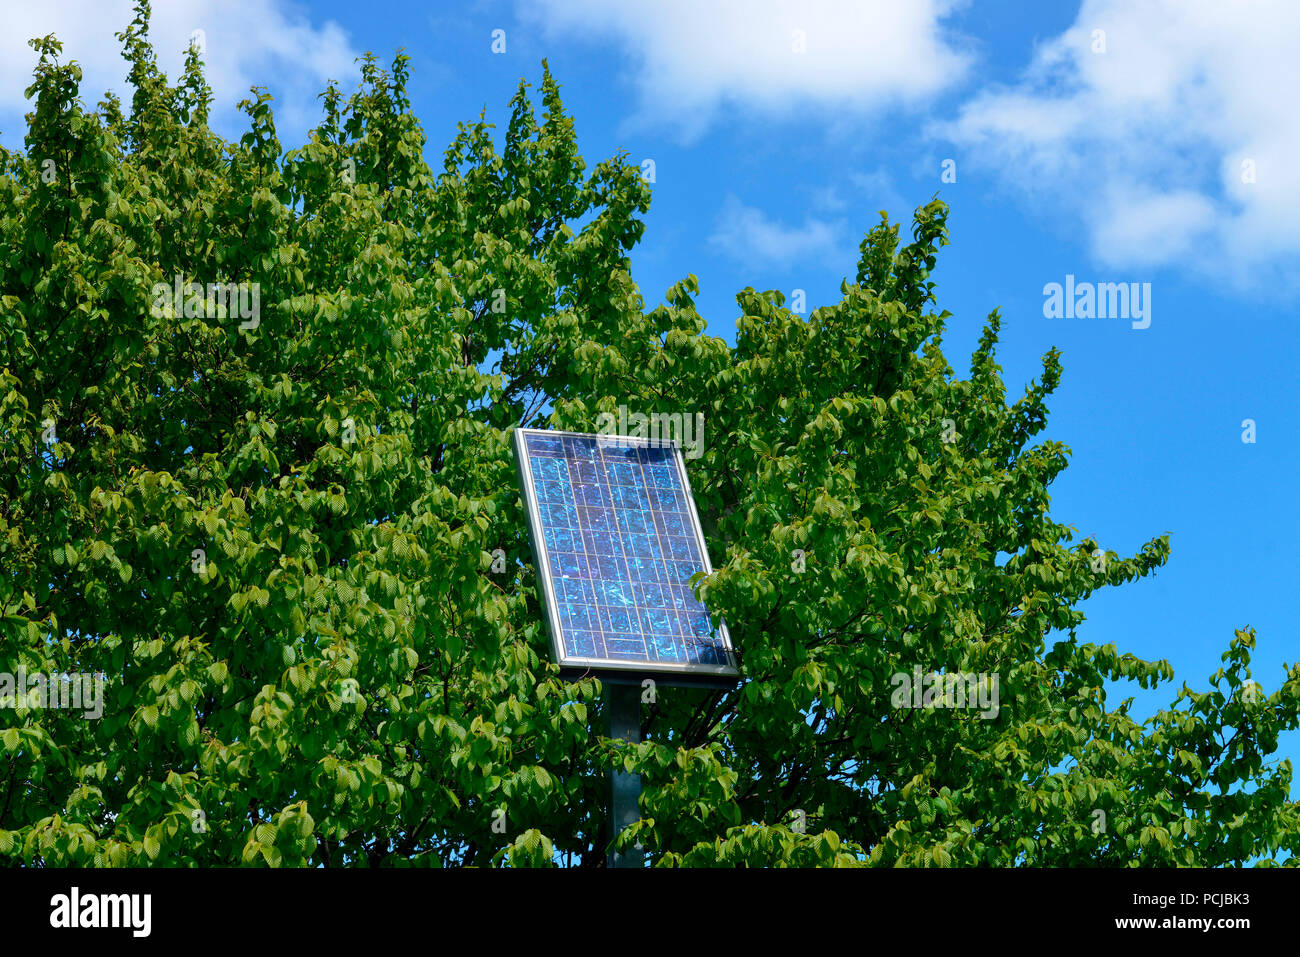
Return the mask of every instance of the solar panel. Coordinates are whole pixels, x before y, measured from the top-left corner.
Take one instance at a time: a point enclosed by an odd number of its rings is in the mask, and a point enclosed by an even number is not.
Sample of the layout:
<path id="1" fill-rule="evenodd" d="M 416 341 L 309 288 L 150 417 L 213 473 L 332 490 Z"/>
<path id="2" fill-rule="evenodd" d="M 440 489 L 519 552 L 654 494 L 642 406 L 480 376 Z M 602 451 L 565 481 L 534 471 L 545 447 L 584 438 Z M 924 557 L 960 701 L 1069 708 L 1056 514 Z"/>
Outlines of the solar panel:
<path id="1" fill-rule="evenodd" d="M 695 572 L 712 572 L 679 447 L 639 438 L 519 428 L 515 433 L 515 451 L 556 661 L 567 671 L 638 672 L 700 680 L 735 678 L 737 671 L 725 623 L 713 621 L 688 584 Z"/>

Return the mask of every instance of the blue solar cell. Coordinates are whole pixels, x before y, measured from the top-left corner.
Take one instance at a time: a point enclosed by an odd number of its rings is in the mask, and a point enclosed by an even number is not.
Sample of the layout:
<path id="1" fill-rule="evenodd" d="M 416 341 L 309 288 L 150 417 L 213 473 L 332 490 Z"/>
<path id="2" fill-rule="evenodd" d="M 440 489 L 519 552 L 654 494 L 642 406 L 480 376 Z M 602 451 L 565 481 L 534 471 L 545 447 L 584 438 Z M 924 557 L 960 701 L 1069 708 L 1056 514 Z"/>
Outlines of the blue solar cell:
<path id="1" fill-rule="evenodd" d="M 540 550 L 539 570 L 561 665 L 734 676 L 735 670 L 725 625 L 715 626 L 688 584 L 692 575 L 710 568 L 695 518 L 679 450 L 642 441 L 572 433 L 520 430 L 516 443 L 536 547 Z"/>

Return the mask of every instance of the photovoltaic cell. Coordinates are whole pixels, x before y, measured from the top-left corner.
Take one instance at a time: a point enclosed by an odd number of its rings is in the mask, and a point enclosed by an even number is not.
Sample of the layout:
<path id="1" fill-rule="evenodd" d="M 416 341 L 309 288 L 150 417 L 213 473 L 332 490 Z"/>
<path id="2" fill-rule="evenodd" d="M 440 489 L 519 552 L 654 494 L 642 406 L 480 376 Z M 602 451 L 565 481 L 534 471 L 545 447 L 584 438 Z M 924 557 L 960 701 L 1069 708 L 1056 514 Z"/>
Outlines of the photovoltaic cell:
<path id="1" fill-rule="evenodd" d="M 680 449 L 639 439 L 541 430 L 516 430 L 515 446 L 558 663 L 571 667 L 728 676 L 736 674 L 725 624 L 714 628 L 707 610 L 695 597 L 688 580 L 697 572 L 711 570 L 686 479 Z"/>

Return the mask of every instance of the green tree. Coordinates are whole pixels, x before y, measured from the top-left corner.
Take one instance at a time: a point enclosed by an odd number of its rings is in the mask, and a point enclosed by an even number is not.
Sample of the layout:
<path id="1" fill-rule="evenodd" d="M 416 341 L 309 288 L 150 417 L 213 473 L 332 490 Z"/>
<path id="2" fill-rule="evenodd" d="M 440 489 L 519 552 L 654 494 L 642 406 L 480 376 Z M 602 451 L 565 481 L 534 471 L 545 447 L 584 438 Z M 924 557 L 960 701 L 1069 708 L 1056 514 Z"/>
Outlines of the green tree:
<path id="1" fill-rule="evenodd" d="M 1024 396 L 1008 406 L 994 355 L 1000 318 L 990 315 L 966 380 L 944 360 L 930 274 L 947 234 L 942 202 L 918 209 L 910 243 L 885 220 L 864 238 L 858 272 L 837 304 L 796 316 L 777 292 L 741 292 L 736 347 L 706 335 L 690 276 L 648 312 L 628 272 L 650 189 L 624 154 L 587 169 L 552 75 L 543 70 L 540 116 L 521 82 L 499 152 L 487 119 L 462 125 L 436 173 L 406 96 L 407 58 L 364 60 L 359 91 L 323 93 L 323 119 L 302 148 L 283 151 L 267 93 L 243 102 L 248 132 L 228 143 L 206 125 L 211 96 L 195 52 L 174 85 L 155 67 L 144 1 L 121 38 L 134 92 L 129 108 L 109 96 L 91 113 L 79 98 L 80 71 L 52 36 L 40 40 L 24 152 L 0 152 L 0 672 L 105 675 L 100 718 L 23 699 L 0 711 L 0 860 L 14 864 L 525 865 L 604 863 L 604 772 L 617 765 L 644 775 L 643 820 L 618 838 L 643 843 L 655 864 L 1152 865 L 1289 861 L 1300 843 L 1289 762 L 1269 759 L 1300 713 L 1300 670 L 1269 693 L 1247 683 L 1252 632 L 1239 631 L 1205 692 L 1182 687 L 1170 708 L 1143 722 L 1106 700 L 1105 681 L 1168 682 L 1173 670 L 1078 638 L 1079 603 L 1096 589 L 1147 575 L 1168 558 L 1163 537 L 1125 559 L 1049 518 L 1047 487 L 1068 461 L 1060 442 L 1034 443 L 1062 369 L 1054 351 Z M 717 568 L 699 592 L 731 624 L 745 676 L 733 691 L 665 689 L 645 712 L 642 744 L 606 740 L 599 681 L 563 681 L 549 658 L 508 436 L 521 423 L 588 430 L 621 404 L 637 412 L 704 412 L 708 433 L 690 475 Z M 998 709 L 900 708 L 894 685 L 916 670 L 997 676 Z"/>

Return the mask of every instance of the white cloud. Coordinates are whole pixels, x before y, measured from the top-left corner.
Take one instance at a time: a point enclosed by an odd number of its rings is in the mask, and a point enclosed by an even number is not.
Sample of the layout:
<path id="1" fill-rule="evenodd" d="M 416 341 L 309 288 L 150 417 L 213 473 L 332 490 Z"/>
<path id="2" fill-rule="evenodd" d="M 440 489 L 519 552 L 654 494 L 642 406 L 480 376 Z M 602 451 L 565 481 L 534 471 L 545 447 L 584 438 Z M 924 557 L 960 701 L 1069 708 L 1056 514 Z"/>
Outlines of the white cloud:
<path id="1" fill-rule="evenodd" d="M 984 91 L 965 105 L 954 122 L 935 128 L 969 150 L 969 158 L 1033 202 L 1036 211 L 1063 212 L 1084 226 L 1092 255 L 1104 265 L 1181 265 L 1242 287 L 1280 278 L 1300 247 L 1300 118 L 1293 99 L 1300 88 L 1300 5 L 1290 0 L 1225 3 L 1220 0 L 1175 0 L 1138 4 L 1120 0 L 1085 0 L 1073 26 L 1040 47 L 1015 88 Z M 1104 31 L 1105 52 L 1094 52 L 1098 30 Z M 1247 160 L 1253 165 L 1255 182 L 1243 182 Z"/>
<path id="2" fill-rule="evenodd" d="M 288 3 L 277 0 L 168 0 L 154 3 L 150 34 L 159 65 L 173 81 L 180 73 L 193 30 L 202 29 L 205 35 L 205 73 L 214 93 L 213 120 L 220 128 L 222 120 L 234 124 L 228 133 L 245 128 L 235 117 L 234 104 L 248 96 L 250 85 L 267 86 L 274 95 L 277 125 L 284 143 L 286 130 L 303 131 L 320 117 L 317 97 L 330 78 L 349 85 L 359 76 L 346 32 L 332 21 L 316 26 Z M 109 89 L 129 104 L 128 67 L 115 34 L 127 28 L 133 16 L 131 0 L 4 0 L 4 26 L 0 33 L 0 111 L 8 144 L 16 147 L 21 116 L 32 108 L 22 93 L 30 83 L 37 56 L 26 41 L 54 32 L 63 43 L 62 61 L 76 60 L 84 71 L 80 97 L 92 109 Z"/>
<path id="3" fill-rule="evenodd" d="M 543 0 L 518 6 L 520 19 L 533 22 L 550 37 L 576 35 L 594 41 L 616 40 L 631 50 L 640 101 L 635 121 L 674 129 L 685 141 L 697 137 L 722 108 L 738 106 L 768 113 L 786 113 L 808 105 L 859 112 L 896 104 L 916 104 L 943 90 L 965 75 L 971 59 L 946 36 L 940 22 L 959 4 L 956 0 L 810 0 L 797 4 L 773 0 Z M 795 52 L 801 38 L 806 52 Z"/>
<path id="4" fill-rule="evenodd" d="M 709 241 L 710 245 L 739 262 L 752 265 L 787 264 L 802 260 L 837 258 L 841 250 L 840 240 L 845 226 L 842 220 L 826 221 L 807 216 L 801 226 L 786 226 L 771 219 L 762 210 L 745 205 L 734 194 L 727 194 Z"/>

